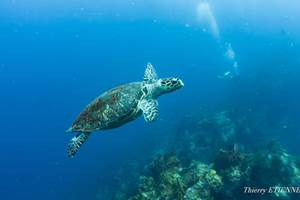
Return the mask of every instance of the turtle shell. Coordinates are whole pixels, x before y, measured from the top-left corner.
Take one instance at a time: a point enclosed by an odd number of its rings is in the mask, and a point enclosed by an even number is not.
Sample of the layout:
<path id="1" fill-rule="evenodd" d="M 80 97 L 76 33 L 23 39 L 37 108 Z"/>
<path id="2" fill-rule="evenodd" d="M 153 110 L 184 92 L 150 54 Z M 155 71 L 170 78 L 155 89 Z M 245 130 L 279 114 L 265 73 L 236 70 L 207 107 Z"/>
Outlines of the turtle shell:
<path id="1" fill-rule="evenodd" d="M 137 118 L 142 112 L 137 108 L 138 102 L 141 98 L 143 94 L 141 90 L 141 82 L 136 82 L 119 86 L 115 88 L 108 91 L 101 95 L 89 104 L 79 115 L 75 121 L 69 131 L 84 132 L 90 132 L 99 130 L 104 129 L 109 129 L 118 127 L 128 122 Z"/>

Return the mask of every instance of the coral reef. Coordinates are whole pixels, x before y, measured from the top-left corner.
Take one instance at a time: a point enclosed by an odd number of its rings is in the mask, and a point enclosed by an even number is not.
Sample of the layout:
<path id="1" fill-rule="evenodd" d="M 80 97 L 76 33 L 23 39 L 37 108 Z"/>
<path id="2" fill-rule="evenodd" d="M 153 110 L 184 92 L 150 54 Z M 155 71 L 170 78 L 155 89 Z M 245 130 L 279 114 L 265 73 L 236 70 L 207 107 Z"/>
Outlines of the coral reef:
<path id="1" fill-rule="evenodd" d="M 129 200 L 153 200 L 158 198 L 158 195 L 156 191 L 156 185 L 154 179 L 151 177 L 149 177 L 141 176 L 139 182 L 140 182 L 139 185 L 138 193 L 133 197 L 129 198 Z"/>
<path id="2" fill-rule="evenodd" d="M 216 158 L 214 165 L 217 171 L 222 177 L 224 182 L 224 186 L 221 191 L 217 196 L 222 199 L 263 199 L 267 200 L 276 199 L 299 199 L 299 194 L 287 193 L 279 191 L 277 192 L 269 190 L 262 196 L 259 194 L 250 194 L 244 191 L 245 187 L 250 186 L 253 188 L 258 188 L 283 187 L 298 186 L 300 183 L 300 174 L 299 172 L 300 166 L 296 158 L 286 153 L 286 151 L 276 142 L 271 142 L 267 147 L 267 148 L 259 152 L 254 153 L 243 153 L 236 147 L 230 150 L 220 150 L 220 152 Z"/>
<path id="3" fill-rule="evenodd" d="M 180 167 L 180 163 L 176 156 L 172 154 L 168 154 L 162 155 L 157 156 L 147 168 L 149 173 L 150 177 L 141 177 L 138 192 L 134 197 L 130 198 L 130 200 L 163 199 L 183 199 L 184 193 L 186 187 L 183 181 L 182 172 L 182 168 Z"/>
<path id="4" fill-rule="evenodd" d="M 223 184 L 222 179 L 216 172 L 216 171 L 209 166 L 200 162 L 194 161 L 193 161 L 190 166 L 186 169 L 185 177 L 185 181 L 188 186 L 188 188 L 185 193 L 184 198 L 186 200 L 207 200 L 212 199 L 214 193 L 220 190 Z"/>
<path id="5" fill-rule="evenodd" d="M 141 200 L 152 199 L 150 200 L 158 199 L 171 200 L 175 199 L 180 200 L 192 200 L 196 199 L 201 200 L 208 200 L 212 198 L 214 192 L 218 191 L 222 186 L 222 181 L 221 176 L 217 175 L 216 171 L 207 165 L 197 161 L 193 161 L 188 168 L 182 168 L 178 159 L 175 155 L 167 154 L 165 155 L 161 155 L 154 159 L 154 161 L 148 166 L 151 176 L 147 177 L 142 176 L 140 180 L 139 188 L 137 194 L 129 199 L 132 200 Z"/>
<path id="6" fill-rule="evenodd" d="M 271 186 L 274 187 L 283 187 L 300 186 L 300 167 L 299 163 L 296 158 L 288 154 L 285 149 L 276 142 L 271 142 L 267 149 L 257 154 L 253 160 L 252 169 L 251 171 L 249 185 L 255 185 L 258 187 L 266 188 Z M 300 199 L 300 194 L 283 192 L 275 192 L 268 196 L 268 199 L 275 199 L 273 198 L 282 199 Z"/>
<path id="7" fill-rule="evenodd" d="M 181 127 L 178 127 L 177 133 L 173 143 L 173 149 L 175 149 L 180 159 L 185 160 L 188 162 L 193 159 L 201 160 L 207 162 L 211 161 L 215 157 L 217 150 L 225 146 L 234 144 L 236 142 L 237 134 L 243 131 L 238 131 L 239 127 L 238 122 L 234 120 L 229 112 L 225 111 L 215 113 L 209 114 L 204 114 L 198 118 L 191 116 L 184 120 L 184 123 L 180 123 Z"/>
<path id="8" fill-rule="evenodd" d="M 285 189 L 281 190 L 277 188 L 283 187 L 300 186 L 300 161 L 293 156 L 288 154 L 286 150 L 276 142 L 272 141 L 265 147 L 258 150 L 251 149 L 247 144 L 244 135 L 249 134 L 249 130 L 244 121 L 237 119 L 227 111 L 202 116 L 198 118 L 189 119 L 178 128 L 176 136 L 170 142 L 172 145 L 168 148 L 157 150 L 158 154 L 144 167 L 135 167 L 136 169 L 124 171 L 119 176 L 118 182 L 121 183 L 121 191 L 114 191 L 115 195 L 110 199 L 124 200 L 122 199 L 133 200 L 238 200 L 242 199 L 249 200 L 254 200 L 258 199 L 267 200 L 295 200 L 300 199 L 300 188 L 298 193 L 292 193 Z M 263 194 L 259 194 L 245 191 L 245 187 L 260 188 L 272 188 Z M 135 176 L 131 181 L 126 181 L 127 176 Z M 133 184 L 134 180 L 139 183 Z M 238 139 L 243 137 L 243 141 Z"/>
<path id="9" fill-rule="evenodd" d="M 259 194 L 248 194 L 244 192 L 246 186 L 250 186 L 254 188 L 262 188 L 292 186 L 297 186 L 300 184 L 299 161 L 287 153 L 283 148 L 271 143 L 266 150 L 255 153 L 248 153 L 242 152 L 235 144 L 232 148 L 226 149 L 220 149 L 213 163 L 209 165 L 193 160 L 187 167 L 181 166 L 179 159 L 173 154 L 161 155 L 154 159 L 147 169 L 150 170 L 149 177 L 141 176 L 139 187 L 136 193 L 130 200 L 216 200 L 263 199 L 267 200 L 278 199 L 294 200 L 299 199 L 299 194 L 294 194 L 280 191 L 267 193 L 263 195 Z"/>

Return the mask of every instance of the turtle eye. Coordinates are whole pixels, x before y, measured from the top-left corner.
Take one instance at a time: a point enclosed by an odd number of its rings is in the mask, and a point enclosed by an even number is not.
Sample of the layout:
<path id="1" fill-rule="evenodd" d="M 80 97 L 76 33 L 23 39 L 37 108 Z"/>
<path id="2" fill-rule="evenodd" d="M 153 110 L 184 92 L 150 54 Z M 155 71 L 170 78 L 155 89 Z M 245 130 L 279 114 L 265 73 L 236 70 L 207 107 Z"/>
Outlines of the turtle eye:
<path id="1" fill-rule="evenodd" d="M 148 91 L 146 87 L 142 89 L 142 90 L 146 96 L 148 93 Z"/>
<path id="2" fill-rule="evenodd" d="M 172 84 L 174 85 L 177 84 L 177 80 L 172 80 Z"/>

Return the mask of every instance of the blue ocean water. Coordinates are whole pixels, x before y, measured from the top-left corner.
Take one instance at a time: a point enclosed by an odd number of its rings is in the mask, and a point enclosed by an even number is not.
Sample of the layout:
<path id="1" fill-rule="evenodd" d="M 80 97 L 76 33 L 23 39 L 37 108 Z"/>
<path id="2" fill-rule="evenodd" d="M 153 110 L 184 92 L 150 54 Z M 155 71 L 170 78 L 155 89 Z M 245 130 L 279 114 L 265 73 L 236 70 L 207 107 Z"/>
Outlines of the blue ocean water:
<path id="1" fill-rule="evenodd" d="M 78 0 L 73 2 L 20 0 L 9 1 L 3 0 L 0 4 L 0 115 L 1 134 L 0 157 L 0 189 L 1 199 L 68 199 L 72 200 L 87 199 L 96 199 L 104 185 L 114 185 L 115 171 L 130 162 L 149 159 L 162 140 L 172 135 L 172 128 L 180 126 L 177 121 L 195 110 L 219 109 L 234 110 L 241 116 L 251 116 L 252 123 L 264 113 L 267 119 L 263 125 L 257 124 L 253 141 L 260 141 L 260 133 L 272 130 L 267 137 L 279 139 L 291 153 L 299 154 L 298 145 L 300 141 L 299 132 L 300 95 L 299 91 L 300 59 L 300 15 L 298 11 L 300 4 L 297 0 L 255 1 L 248 2 L 231 0 L 225 2 L 213 1 L 150 1 L 141 0 L 123 1 L 119 0 L 103 2 Z M 66 146 L 72 136 L 65 133 L 79 112 L 92 100 L 103 92 L 120 84 L 142 80 L 147 62 L 152 62 L 160 77 L 176 76 L 184 80 L 185 88 L 159 98 L 160 118 L 156 123 L 148 124 L 141 118 L 122 127 L 92 135 L 76 157 L 71 159 L 66 157 Z M 227 71 L 232 72 L 234 62 L 238 63 L 238 76 L 228 79 L 220 77 Z M 226 56 L 228 42 L 231 44 L 234 57 Z M 199 8 L 202 2 L 205 7 Z"/>

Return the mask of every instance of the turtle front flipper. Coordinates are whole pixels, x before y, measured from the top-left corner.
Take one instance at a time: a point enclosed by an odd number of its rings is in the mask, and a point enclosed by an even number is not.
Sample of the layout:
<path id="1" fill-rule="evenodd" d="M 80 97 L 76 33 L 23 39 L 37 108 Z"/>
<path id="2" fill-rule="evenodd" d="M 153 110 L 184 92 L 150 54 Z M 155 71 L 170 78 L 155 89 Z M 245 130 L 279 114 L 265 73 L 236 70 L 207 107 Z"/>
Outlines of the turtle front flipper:
<path id="1" fill-rule="evenodd" d="M 158 75 L 157 75 L 156 71 L 151 63 L 148 63 L 147 66 L 144 76 L 144 82 L 148 83 L 152 83 L 156 81 L 158 79 Z"/>
<path id="2" fill-rule="evenodd" d="M 158 119 L 158 101 L 154 99 L 142 99 L 139 104 L 139 108 L 143 111 L 144 118 L 146 122 L 150 122 L 154 121 Z"/>
<path id="3" fill-rule="evenodd" d="M 83 143 L 87 140 L 91 133 L 92 132 L 82 132 L 84 133 L 79 133 L 79 134 L 72 138 L 68 145 L 67 152 L 68 157 L 74 157 L 75 155 L 78 151 Z"/>

